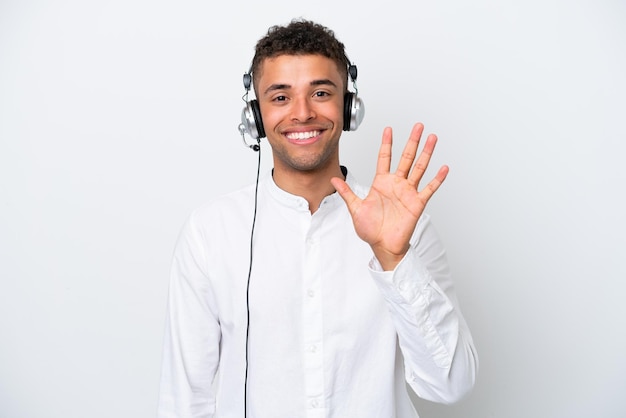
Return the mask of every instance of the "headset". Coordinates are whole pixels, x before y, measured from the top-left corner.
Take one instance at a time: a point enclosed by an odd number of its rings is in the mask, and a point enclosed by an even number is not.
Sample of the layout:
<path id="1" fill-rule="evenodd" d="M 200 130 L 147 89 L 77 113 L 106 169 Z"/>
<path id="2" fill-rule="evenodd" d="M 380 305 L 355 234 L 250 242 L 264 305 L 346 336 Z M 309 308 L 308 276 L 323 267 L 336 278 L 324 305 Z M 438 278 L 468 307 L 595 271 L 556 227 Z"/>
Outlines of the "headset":
<path id="1" fill-rule="evenodd" d="M 252 83 L 252 68 L 243 75 L 243 84 L 245 89 L 245 93 L 243 99 L 246 104 L 241 113 L 241 123 L 238 128 L 245 146 L 255 151 L 259 150 L 259 141 L 266 136 L 263 124 L 258 101 L 255 99 L 249 100 L 248 96 Z M 350 64 L 348 67 L 348 73 L 353 85 L 355 92 L 347 91 L 344 96 L 344 112 L 343 131 L 355 131 L 363 120 L 365 110 L 363 102 L 359 96 L 356 81 L 358 73 L 356 65 Z M 253 139 L 258 142 L 251 145 L 246 142 L 244 134 L 248 134 Z"/>

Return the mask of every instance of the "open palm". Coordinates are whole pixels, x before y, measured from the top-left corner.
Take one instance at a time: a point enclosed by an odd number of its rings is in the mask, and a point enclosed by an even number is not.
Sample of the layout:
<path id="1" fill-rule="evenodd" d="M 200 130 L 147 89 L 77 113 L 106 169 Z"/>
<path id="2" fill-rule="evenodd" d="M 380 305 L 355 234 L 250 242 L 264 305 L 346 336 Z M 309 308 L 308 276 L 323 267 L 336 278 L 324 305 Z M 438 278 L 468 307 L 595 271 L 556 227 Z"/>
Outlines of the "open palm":
<path id="1" fill-rule="evenodd" d="M 331 182 L 345 202 L 353 219 L 355 230 L 359 237 L 371 246 L 375 255 L 385 270 L 392 270 L 406 253 L 409 247 L 409 242 L 417 223 L 429 200 L 443 182 L 448 174 L 448 166 L 442 166 L 434 178 L 421 190 L 417 189 L 428 166 L 438 138 L 433 134 L 429 135 L 419 156 L 416 160 L 417 152 L 424 126 L 420 123 L 414 125 L 395 172 L 391 173 L 392 141 L 392 128 L 385 128 L 379 153 L 375 177 L 368 195 L 363 200 L 355 195 L 345 181 L 334 177 Z"/>

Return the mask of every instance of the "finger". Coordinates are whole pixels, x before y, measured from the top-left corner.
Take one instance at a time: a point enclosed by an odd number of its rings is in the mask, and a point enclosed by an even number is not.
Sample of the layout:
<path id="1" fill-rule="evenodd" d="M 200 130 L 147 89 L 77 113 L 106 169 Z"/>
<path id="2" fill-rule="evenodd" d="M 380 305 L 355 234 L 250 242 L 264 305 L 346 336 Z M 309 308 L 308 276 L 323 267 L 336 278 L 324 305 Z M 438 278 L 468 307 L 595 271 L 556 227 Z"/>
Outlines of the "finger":
<path id="1" fill-rule="evenodd" d="M 431 133 L 427 138 L 423 149 L 416 161 L 410 174 L 408 181 L 412 186 L 417 187 L 423 176 L 429 164 L 437 142 L 437 136 Z"/>
<path id="2" fill-rule="evenodd" d="M 449 167 L 445 165 L 439 169 L 437 174 L 434 179 L 429 182 L 423 190 L 418 193 L 419 197 L 423 200 L 424 203 L 427 203 L 433 195 L 439 188 L 445 180 L 449 172 Z"/>
<path id="3" fill-rule="evenodd" d="M 342 198 L 346 204 L 350 213 L 352 214 L 356 212 L 362 200 L 356 196 L 347 183 L 342 179 L 337 177 L 333 177 L 330 181 L 333 186 Z"/>
<path id="4" fill-rule="evenodd" d="M 390 127 L 386 127 L 383 132 L 382 138 L 382 142 L 380 147 L 378 156 L 376 172 L 378 174 L 384 174 L 389 173 L 391 164 L 392 152 L 392 130 Z"/>
<path id="5" fill-rule="evenodd" d="M 415 159 L 420 140 L 424 127 L 422 123 L 417 123 L 412 127 L 411 133 L 402 153 L 396 172 L 397 175 L 403 178 L 407 178 Z"/>

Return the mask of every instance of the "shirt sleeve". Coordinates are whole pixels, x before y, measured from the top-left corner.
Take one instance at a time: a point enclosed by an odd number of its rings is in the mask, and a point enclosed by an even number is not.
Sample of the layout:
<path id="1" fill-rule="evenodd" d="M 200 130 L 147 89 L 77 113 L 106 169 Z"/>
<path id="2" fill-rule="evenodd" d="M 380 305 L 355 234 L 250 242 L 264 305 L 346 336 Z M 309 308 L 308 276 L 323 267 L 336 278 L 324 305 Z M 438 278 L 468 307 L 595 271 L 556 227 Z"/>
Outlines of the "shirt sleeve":
<path id="1" fill-rule="evenodd" d="M 174 251 L 170 277 L 167 315 L 166 319 L 158 409 L 158 418 L 170 418 L 213 417 L 215 413 L 215 396 L 213 384 L 219 360 L 220 328 L 214 301 L 214 297 L 207 274 L 206 259 L 201 232 L 194 225 L 193 214 L 182 229 Z"/>
<path id="2" fill-rule="evenodd" d="M 398 342 L 404 358 L 406 380 L 418 396 L 432 402 L 451 403 L 460 400 L 474 386 L 478 360 L 470 332 L 456 299 L 445 251 L 428 216 L 424 213 L 414 233 L 408 253 L 393 271 L 383 271 L 375 257 L 370 263 L 370 271 L 386 302 L 398 334 Z"/>

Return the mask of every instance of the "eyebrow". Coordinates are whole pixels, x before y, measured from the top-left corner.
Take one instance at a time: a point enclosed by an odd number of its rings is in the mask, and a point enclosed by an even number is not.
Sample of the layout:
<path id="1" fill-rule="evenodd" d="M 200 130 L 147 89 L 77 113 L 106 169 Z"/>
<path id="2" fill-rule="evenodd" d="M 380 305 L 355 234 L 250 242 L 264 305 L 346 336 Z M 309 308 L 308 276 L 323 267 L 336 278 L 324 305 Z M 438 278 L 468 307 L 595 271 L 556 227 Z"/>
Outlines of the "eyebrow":
<path id="1" fill-rule="evenodd" d="M 321 79 L 317 80 L 310 81 L 310 86 L 317 86 L 328 85 L 334 87 L 338 87 L 335 83 L 329 79 Z M 288 84 L 272 84 L 265 90 L 264 94 L 267 94 L 273 91 L 288 89 L 292 86 Z"/>

